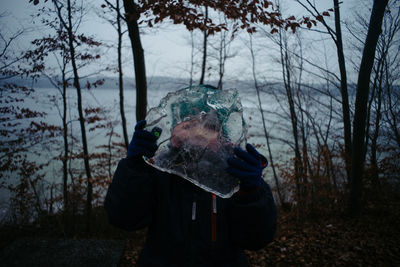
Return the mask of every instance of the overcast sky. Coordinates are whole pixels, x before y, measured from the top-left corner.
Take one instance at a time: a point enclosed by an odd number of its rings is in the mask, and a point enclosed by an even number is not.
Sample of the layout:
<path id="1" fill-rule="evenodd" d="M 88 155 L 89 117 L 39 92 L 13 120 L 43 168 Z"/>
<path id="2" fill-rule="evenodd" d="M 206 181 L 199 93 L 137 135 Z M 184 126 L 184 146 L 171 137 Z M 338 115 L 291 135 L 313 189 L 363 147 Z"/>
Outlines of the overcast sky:
<path id="1" fill-rule="evenodd" d="M 172 25 L 164 22 L 159 29 L 152 29 L 141 36 L 145 52 L 147 72 L 147 76 L 168 76 L 179 77 L 188 76 L 191 50 L 190 41 L 190 33 L 181 26 Z M 43 28 L 39 27 L 39 23 L 33 24 L 32 15 L 38 12 L 38 6 L 31 5 L 28 0 L 1 0 L 0 14 L 2 14 L 1 29 L 3 35 L 10 34 L 22 28 L 26 29 L 24 36 L 15 43 L 15 47 L 25 48 L 29 46 L 29 41 L 36 37 L 43 35 Z M 234 48 L 237 54 L 235 58 L 229 60 L 227 64 L 226 77 L 231 78 L 251 78 L 249 52 L 245 45 L 248 41 L 248 34 L 243 34 L 234 42 Z M 116 44 L 117 36 L 113 27 L 93 13 L 82 22 L 82 31 L 96 36 L 107 43 Z M 309 42 L 312 38 L 316 42 L 305 43 L 306 48 L 313 49 L 330 50 L 334 54 L 329 37 L 316 33 L 311 36 L 307 32 L 304 36 Z M 355 9 L 365 8 L 364 4 L 369 4 L 373 1 L 363 0 L 344 0 L 341 7 L 343 21 L 350 20 Z M 286 0 L 286 9 L 285 13 L 300 17 L 308 13 L 293 0 Z M 272 61 L 278 50 L 272 48 L 258 54 L 257 63 L 262 64 L 266 61 Z M 326 10 L 332 7 L 332 0 L 317 0 L 318 10 Z M 131 55 L 126 59 L 125 76 L 133 76 Z M 106 63 L 116 59 L 115 49 L 109 49 L 104 57 Z M 275 72 L 271 64 L 260 66 L 260 72 Z M 266 40 L 255 41 L 255 47 L 268 46 Z M 94 7 L 92 10 L 98 9 L 102 1 L 90 1 Z M 125 37 L 126 52 L 130 51 L 129 40 Z M 201 44 L 201 36 L 198 31 L 196 42 Z M 51 5 L 50 1 L 45 5 Z M 84 0 L 85 4 L 90 2 Z"/>

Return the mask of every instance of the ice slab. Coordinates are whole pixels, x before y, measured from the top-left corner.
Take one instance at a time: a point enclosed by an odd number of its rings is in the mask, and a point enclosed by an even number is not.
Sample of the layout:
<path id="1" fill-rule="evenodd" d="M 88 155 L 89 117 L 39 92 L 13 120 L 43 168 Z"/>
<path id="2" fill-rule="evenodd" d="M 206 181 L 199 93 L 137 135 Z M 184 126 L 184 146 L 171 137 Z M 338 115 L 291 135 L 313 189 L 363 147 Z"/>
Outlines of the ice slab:
<path id="1" fill-rule="evenodd" d="M 146 129 L 150 131 L 156 127 L 162 128 L 162 133 L 158 141 L 159 147 L 154 157 L 150 159 L 145 159 L 147 163 L 160 170 L 177 175 L 206 190 L 223 198 L 229 198 L 239 190 L 238 180 L 230 175 L 225 170 L 227 166 L 227 159 L 233 155 L 233 147 L 238 146 L 244 146 L 247 132 L 247 127 L 243 118 L 243 111 L 238 92 L 234 89 L 226 90 L 219 90 L 206 86 L 195 86 L 182 89 L 178 91 L 169 93 L 160 102 L 158 106 L 150 109 L 146 117 L 147 123 Z"/>

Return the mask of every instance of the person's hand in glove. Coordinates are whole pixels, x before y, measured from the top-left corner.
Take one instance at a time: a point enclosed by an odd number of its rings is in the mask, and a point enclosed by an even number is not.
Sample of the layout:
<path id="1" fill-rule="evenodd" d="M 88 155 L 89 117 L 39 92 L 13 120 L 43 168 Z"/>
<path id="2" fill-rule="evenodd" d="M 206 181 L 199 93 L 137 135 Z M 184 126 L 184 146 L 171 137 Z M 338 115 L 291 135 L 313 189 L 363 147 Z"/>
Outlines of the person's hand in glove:
<path id="1" fill-rule="evenodd" d="M 232 157 L 228 159 L 228 165 L 227 172 L 233 176 L 239 179 L 240 187 L 240 191 L 250 191 L 255 189 L 261 184 L 262 180 L 262 171 L 268 164 L 267 159 L 262 155 L 251 145 L 247 143 L 246 148 L 247 151 L 245 151 L 239 147 L 234 148 L 234 153 L 236 157 Z"/>
<path id="2" fill-rule="evenodd" d="M 160 135 L 162 131 L 159 127 L 154 127 L 151 132 L 143 129 L 146 127 L 146 120 L 142 120 L 137 123 L 135 127 L 135 131 L 132 139 L 128 147 L 127 158 L 133 158 L 139 156 L 145 156 L 149 158 L 153 157 L 158 147 L 156 142 Z"/>

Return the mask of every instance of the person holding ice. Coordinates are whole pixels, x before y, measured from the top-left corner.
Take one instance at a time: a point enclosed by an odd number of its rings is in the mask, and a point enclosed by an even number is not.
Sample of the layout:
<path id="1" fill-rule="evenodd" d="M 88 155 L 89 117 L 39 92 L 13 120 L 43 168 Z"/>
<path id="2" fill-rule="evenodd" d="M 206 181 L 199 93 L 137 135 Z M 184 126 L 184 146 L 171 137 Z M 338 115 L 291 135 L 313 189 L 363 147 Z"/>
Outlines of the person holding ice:
<path id="1" fill-rule="evenodd" d="M 244 250 L 258 250 L 273 240 L 276 229 L 276 208 L 270 187 L 262 178 L 262 171 L 268 164 L 266 158 L 248 143 L 243 150 L 224 134 L 226 130 L 217 113 L 210 109 L 197 115 L 185 115 L 183 119 L 172 124 L 168 121 L 164 129 L 158 127 L 146 128 L 146 121 L 141 121 L 136 124 L 134 134 L 128 148 L 127 157 L 120 160 L 111 184 L 108 189 L 104 205 L 110 222 L 114 226 L 130 231 L 148 227 L 147 239 L 138 261 L 139 266 L 249 266 Z M 159 151 L 161 144 L 156 142 L 166 130 L 171 134 L 165 141 L 165 150 Z M 231 186 L 234 180 L 234 190 L 223 191 L 223 186 Z M 189 105 L 191 110 L 198 108 L 193 105 Z"/>

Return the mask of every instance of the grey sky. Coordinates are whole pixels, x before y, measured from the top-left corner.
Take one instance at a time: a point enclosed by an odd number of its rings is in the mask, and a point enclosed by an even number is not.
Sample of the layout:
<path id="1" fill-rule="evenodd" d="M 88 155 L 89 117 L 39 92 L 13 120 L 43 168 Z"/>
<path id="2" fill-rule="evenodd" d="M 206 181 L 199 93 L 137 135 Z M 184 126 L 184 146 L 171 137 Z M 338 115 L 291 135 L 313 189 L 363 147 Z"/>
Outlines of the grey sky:
<path id="1" fill-rule="evenodd" d="M 190 33 L 182 26 L 178 26 L 167 23 L 163 23 L 160 28 L 151 30 L 142 35 L 142 40 L 145 51 L 147 76 L 170 76 L 179 77 L 188 76 L 191 50 L 190 44 Z M 21 28 L 29 28 L 24 38 L 19 40 L 19 47 L 28 47 L 29 41 L 35 37 L 40 37 L 43 29 L 37 24 L 32 24 L 31 15 L 38 11 L 38 7 L 28 3 L 28 0 L 1 0 L 0 13 L 7 16 L 1 20 L 2 31 L 11 33 Z M 226 74 L 227 78 L 251 78 L 249 53 L 245 45 L 248 40 L 248 34 L 241 34 L 234 42 L 237 54 L 235 58 L 230 59 L 227 63 Z M 116 33 L 112 26 L 100 18 L 95 14 L 91 14 L 82 24 L 82 31 L 97 36 L 102 40 L 106 40 L 111 43 L 115 40 L 115 48 L 117 38 Z M 273 66 L 274 56 L 277 51 L 265 40 L 255 40 L 255 47 L 268 47 L 257 56 L 257 63 L 260 64 L 259 70 L 264 76 L 268 72 L 272 77 L 277 76 L 273 73 L 280 71 Z M 304 33 L 302 37 L 305 41 L 305 47 L 311 49 L 320 49 L 320 53 L 327 50 L 334 54 L 332 42 L 327 35 Z M 372 1 L 360 0 L 344 0 L 342 6 L 342 17 L 345 21 L 351 19 L 354 8 L 360 9 L 365 7 L 365 3 L 370 5 Z M 284 13 L 300 17 L 308 13 L 293 0 L 283 1 Z M 124 72 L 126 76 L 133 76 L 132 61 L 130 53 L 126 61 Z M 320 10 L 326 10 L 332 7 L 332 0 L 318 0 L 317 5 Z M 115 50 L 109 49 L 104 57 L 105 63 L 116 59 Z M 127 35 L 125 39 L 126 52 L 130 51 Z M 90 1 L 98 9 L 102 1 Z M 198 32 L 198 44 L 201 40 L 201 36 Z M 336 59 L 330 57 L 332 65 Z"/>

